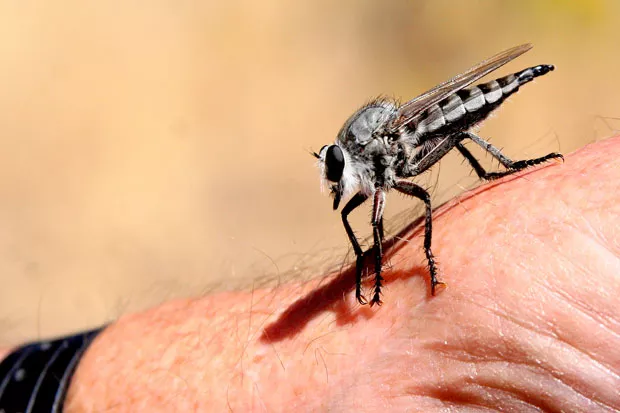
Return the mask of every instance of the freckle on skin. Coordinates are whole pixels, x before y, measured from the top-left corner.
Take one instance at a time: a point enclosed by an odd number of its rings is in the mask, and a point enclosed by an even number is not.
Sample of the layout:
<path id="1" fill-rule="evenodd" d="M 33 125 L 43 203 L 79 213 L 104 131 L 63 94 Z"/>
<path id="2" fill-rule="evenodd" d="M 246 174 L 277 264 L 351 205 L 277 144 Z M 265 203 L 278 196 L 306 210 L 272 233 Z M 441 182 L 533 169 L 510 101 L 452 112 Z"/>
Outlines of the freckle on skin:
<path id="1" fill-rule="evenodd" d="M 263 360 L 264 358 L 264 356 L 262 355 L 255 355 L 253 359 L 253 362 L 259 362 Z"/>

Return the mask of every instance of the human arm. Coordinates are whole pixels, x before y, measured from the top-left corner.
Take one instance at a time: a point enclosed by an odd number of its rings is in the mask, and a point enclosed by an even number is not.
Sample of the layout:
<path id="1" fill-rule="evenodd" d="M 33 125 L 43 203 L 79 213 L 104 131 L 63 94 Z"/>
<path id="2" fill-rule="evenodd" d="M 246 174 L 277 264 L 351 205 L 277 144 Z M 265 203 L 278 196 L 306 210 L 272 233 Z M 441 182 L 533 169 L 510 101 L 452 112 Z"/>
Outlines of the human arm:
<path id="1" fill-rule="evenodd" d="M 450 408 L 569 411 L 602 411 L 620 409 L 620 220 L 620 138 L 594 144 L 566 157 L 565 164 L 553 164 L 480 187 L 435 211 L 433 245 L 447 289 L 430 298 L 418 224 L 400 234 L 406 239 L 385 251 L 392 268 L 385 273 L 384 305 L 380 308 L 359 307 L 352 295 L 355 276 L 351 268 L 305 282 L 291 280 L 276 287 L 215 294 L 170 302 L 141 313 L 124 316 L 97 337 L 81 361 L 72 382 L 65 407 L 66 412 L 99 411 L 430 411 Z"/>

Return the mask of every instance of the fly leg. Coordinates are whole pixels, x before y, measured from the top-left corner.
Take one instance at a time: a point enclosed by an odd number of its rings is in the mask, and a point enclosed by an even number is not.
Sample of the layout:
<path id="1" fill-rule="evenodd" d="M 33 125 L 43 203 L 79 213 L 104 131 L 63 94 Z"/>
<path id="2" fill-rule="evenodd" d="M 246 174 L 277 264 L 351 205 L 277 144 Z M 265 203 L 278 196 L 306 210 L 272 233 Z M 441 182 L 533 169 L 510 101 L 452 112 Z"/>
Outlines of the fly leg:
<path id="1" fill-rule="evenodd" d="M 488 172 L 481 166 L 479 162 L 467 148 L 460 142 L 456 146 L 457 149 L 461 154 L 470 164 L 478 176 L 482 180 L 493 180 L 514 172 L 515 171 L 493 172 Z"/>
<path id="2" fill-rule="evenodd" d="M 543 163 L 551 159 L 563 159 L 562 155 L 558 153 L 551 153 L 542 157 L 526 160 L 514 161 L 503 155 L 499 149 L 471 132 L 465 132 L 463 135 L 468 138 L 488 152 L 500 162 L 506 169 L 506 171 L 498 172 L 486 172 L 475 158 L 464 146 L 460 141 L 456 146 L 460 153 L 466 158 L 480 178 L 486 180 L 491 180 L 500 178 L 535 165 Z"/>
<path id="3" fill-rule="evenodd" d="M 437 280 L 437 270 L 434 256 L 431 249 L 432 229 L 432 210 L 430 194 L 426 190 L 410 181 L 402 180 L 398 180 L 394 187 L 397 190 L 402 193 L 419 199 L 423 201 L 426 207 L 425 216 L 424 250 L 427 260 L 429 269 L 431 286 L 431 294 L 435 295 L 437 285 L 444 285 L 444 283 Z"/>
<path id="4" fill-rule="evenodd" d="M 359 303 L 363 305 L 367 304 L 367 300 L 361 293 L 361 288 L 363 265 L 363 252 L 357 239 L 348 221 L 348 215 L 355 209 L 367 200 L 368 196 L 358 192 L 342 209 L 341 214 L 344 227 L 351 243 L 356 257 L 356 298 Z"/>
<path id="5" fill-rule="evenodd" d="M 383 277 L 381 276 L 382 264 L 382 257 L 383 253 L 382 249 L 383 237 L 383 216 L 385 205 L 385 194 L 384 190 L 380 188 L 376 188 L 373 200 L 372 217 L 371 221 L 373 229 L 374 248 L 375 256 L 375 281 L 373 298 L 370 303 L 371 306 L 375 304 L 381 305 L 382 303 L 380 296 Z"/>

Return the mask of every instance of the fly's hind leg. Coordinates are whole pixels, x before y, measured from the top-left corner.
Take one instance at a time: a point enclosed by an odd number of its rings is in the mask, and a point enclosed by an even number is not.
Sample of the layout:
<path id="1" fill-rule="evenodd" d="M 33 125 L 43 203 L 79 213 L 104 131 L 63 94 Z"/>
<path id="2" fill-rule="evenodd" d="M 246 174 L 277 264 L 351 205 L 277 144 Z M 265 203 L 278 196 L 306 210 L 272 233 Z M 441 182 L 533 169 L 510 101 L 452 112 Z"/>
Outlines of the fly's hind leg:
<path id="1" fill-rule="evenodd" d="M 468 138 L 488 152 L 500 162 L 506 169 L 506 171 L 498 172 L 486 172 L 475 158 L 464 146 L 460 141 L 456 146 L 460 153 L 466 158 L 480 178 L 486 180 L 491 180 L 500 178 L 512 174 L 516 172 L 545 162 L 552 159 L 564 159 L 562 155 L 558 153 L 551 153 L 542 157 L 526 160 L 514 161 L 503 155 L 499 149 L 478 136 L 470 132 L 463 132 L 463 138 Z"/>
<path id="2" fill-rule="evenodd" d="M 426 208 L 425 219 L 424 250 L 428 264 L 430 276 L 431 290 L 431 294 L 435 295 L 437 285 L 444 285 L 444 283 L 437 280 L 437 270 L 434 256 L 431 249 L 432 231 L 432 210 L 430 194 L 423 188 L 409 181 L 403 180 L 398 180 L 394 187 L 397 190 L 402 193 L 419 199 L 423 201 Z"/>
<path id="3" fill-rule="evenodd" d="M 461 154 L 470 164 L 478 176 L 482 180 L 490 180 L 497 179 L 501 177 L 510 174 L 515 172 L 511 170 L 500 172 L 488 172 L 481 166 L 479 162 L 467 148 L 460 142 L 456 146 L 457 149 Z"/>

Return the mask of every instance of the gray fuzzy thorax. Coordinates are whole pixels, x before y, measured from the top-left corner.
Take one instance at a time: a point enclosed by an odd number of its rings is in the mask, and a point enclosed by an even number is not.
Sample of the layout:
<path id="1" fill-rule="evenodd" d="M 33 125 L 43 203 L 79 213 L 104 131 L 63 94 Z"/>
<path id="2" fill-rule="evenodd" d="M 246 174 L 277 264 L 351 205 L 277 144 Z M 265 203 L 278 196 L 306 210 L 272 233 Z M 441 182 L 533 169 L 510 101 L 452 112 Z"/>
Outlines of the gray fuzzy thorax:
<path id="1" fill-rule="evenodd" d="M 351 169 L 355 174 L 364 192 L 373 193 L 375 185 L 383 187 L 390 186 L 395 178 L 393 167 L 398 153 L 398 147 L 395 141 L 383 132 L 387 123 L 398 109 L 395 103 L 385 99 L 378 99 L 361 108 L 350 117 L 338 134 L 337 143 L 346 153 L 351 163 Z"/>

